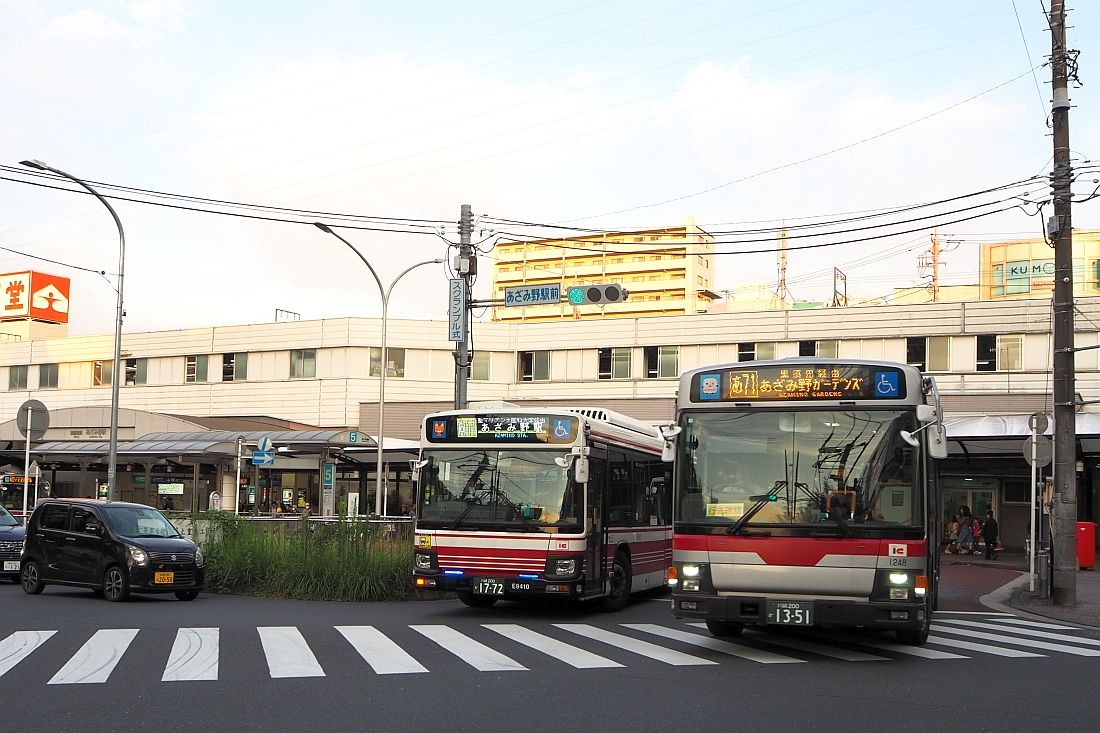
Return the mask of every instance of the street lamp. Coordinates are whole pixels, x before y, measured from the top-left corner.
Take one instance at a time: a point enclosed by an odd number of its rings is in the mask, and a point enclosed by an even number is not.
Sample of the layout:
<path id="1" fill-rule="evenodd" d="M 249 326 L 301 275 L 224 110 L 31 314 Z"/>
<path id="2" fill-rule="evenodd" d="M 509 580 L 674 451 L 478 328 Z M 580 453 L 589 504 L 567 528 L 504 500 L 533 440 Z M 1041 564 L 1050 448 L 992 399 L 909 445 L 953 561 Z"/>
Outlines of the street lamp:
<path id="1" fill-rule="evenodd" d="M 108 501 L 117 501 L 119 495 L 116 483 L 116 474 L 118 434 L 119 398 L 120 379 L 125 378 L 121 374 L 121 335 L 124 312 L 123 307 L 123 295 L 125 252 L 125 236 L 122 224 L 118 215 L 106 198 L 84 181 L 68 173 L 36 160 L 23 160 L 20 164 L 37 170 L 48 171 L 74 182 L 86 190 L 108 209 L 116 225 L 119 235 L 119 255 L 117 287 L 116 318 L 114 341 L 110 419 L 108 482 Z"/>
<path id="2" fill-rule="evenodd" d="M 384 496 L 383 481 L 383 453 L 385 385 L 387 366 L 387 330 L 388 304 L 393 288 L 402 277 L 414 269 L 424 265 L 441 264 L 445 261 L 439 258 L 419 262 L 407 268 L 395 277 L 388 288 L 384 289 L 381 280 L 371 264 L 356 247 L 326 224 L 319 222 L 314 222 L 317 228 L 337 238 L 357 255 L 370 271 L 378 287 L 382 302 L 380 361 L 379 368 L 378 427 L 376 441 L 376 490 L 375 513 L 380 516 L 386 516 L 388 507 L 388 497 Z"/>

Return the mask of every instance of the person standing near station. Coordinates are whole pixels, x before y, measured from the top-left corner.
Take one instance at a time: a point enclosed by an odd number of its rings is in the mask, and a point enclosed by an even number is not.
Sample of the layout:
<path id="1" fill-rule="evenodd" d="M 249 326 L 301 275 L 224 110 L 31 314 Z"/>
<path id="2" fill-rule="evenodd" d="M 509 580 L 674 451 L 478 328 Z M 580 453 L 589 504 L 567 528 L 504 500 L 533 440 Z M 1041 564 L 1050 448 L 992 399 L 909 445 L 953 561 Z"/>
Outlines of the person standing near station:
<path id="1" fill-rule="evenodd" d="M 999 535 L 999 527 L 994 517 L 992 509 L 987 511 L 985 520 L 982 524 L 980 532 L 981 537 L 985 545 L 985 559 L 992 560 L 996 558 L 996 545 Z"/>

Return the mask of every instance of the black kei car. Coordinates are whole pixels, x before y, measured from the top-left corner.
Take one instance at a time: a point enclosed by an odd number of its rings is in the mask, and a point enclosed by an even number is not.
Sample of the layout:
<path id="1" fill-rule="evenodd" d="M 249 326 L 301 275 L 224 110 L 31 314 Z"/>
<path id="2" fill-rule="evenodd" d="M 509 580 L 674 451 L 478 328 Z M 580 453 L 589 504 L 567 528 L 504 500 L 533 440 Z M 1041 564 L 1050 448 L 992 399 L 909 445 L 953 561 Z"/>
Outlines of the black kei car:
<path id="1" fill-rule="evenodd" d="M 0 506 L 0 578 L 8 579 L 14 582 L 19 582 L 20 572 L 20 558 L 25 532 L 24 526 L 2 506 Z"/>
<path id="2" fill-rule="evenodd" d="M 201 550 L 191 541 L 181 536 L 174 526 L 156 509 L 140 504 L 82 499 L 54 498 L 41 502 L 30 517 L 21 562 L 21 584 L 27 594 L 39 594 L 47 584 L 90 587 L 109 601 L 123 601 L 131 593 L 173 593 L 181 600 L 190 601 L 198 596 L 204 586 L 204 561 Z"/>

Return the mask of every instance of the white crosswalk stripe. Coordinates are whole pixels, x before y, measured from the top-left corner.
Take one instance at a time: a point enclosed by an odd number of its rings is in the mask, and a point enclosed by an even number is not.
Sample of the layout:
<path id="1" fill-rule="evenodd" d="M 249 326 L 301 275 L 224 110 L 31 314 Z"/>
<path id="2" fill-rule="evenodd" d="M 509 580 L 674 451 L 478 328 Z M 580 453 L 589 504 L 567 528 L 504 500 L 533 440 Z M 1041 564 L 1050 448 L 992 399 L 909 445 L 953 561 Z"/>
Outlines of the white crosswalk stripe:
<path id="1" fill-rule="evenodd" d="M 106 682 L 134 638 L 139 633 L 139 629 L 110 629 L 98 630 L 54 676 L 47 684 L 85 684 Z"/>
<path id="2" fill-rule="evenodd" d="M 514 660 L 455 630 L 443 625 L 413 625 L 412 628 L 480 671 L 525 671 L 528 669 Z"/>
<path id="3" fill-rule="evenodd" d="M 325 673 L 299 630 L 295 627 L 257 627 L 269 669 L 271 678 L 325 677 Z"/>
<path id="4" fill-rule="evenodd" d="M 217 680 L 219 668 L 219 628 L 180 628 L 178 632 L 162 677 L 162 681 L 190 681 Z"/>
<path id="5" fill-rule="evenodd" d="M 625 666 L 614 661 L 525 628 L 516 624 L 484 624 L 485 627 L 519 643 L 558 659 L 576 668 L 586 669 L 599 668 L 615 668 Z"/>
<path id="6" fill-rule="evenodd" d="M 697 657 L 663 647 L 644 641 L 616 633 L 597 627 L 586 624 L 564 624 L 558 623 L 555 627 L 641 655 L 658 661 L 677 666 L 704 665 L 718 664 L 711 660 Z"/>
<path id="7" fill-rule="evenodd" d="M 390 639 L 373 627 L 369 626 L 336 626 L 336 630 L 347 640 L 366 662 L 379 674 L 425 673 L 429 671 Z"/>
<path id="8" fill-rule="evenodd" d="M 488 623 L 472 628 L 492 637 L 479 640 L 447 624 L 405 626 L 480 672 L 529 671 L 547 656 L 577 669 L 616 669 L 654 662 L 678 666 L 717 665 L 719 655 L 761 664 L 793 664 L 821 662 L 821 657 L 851 662 L 894 661 L 907 656 L 929 661 L 968 659 L 983 655 L 1022 659 L 1068 655 L 1100 658 L 1100 640 L 1068 633 L 1078 628 L 999 615 L 937 615 L 926 646 L 898 644 L 887 634 L 833 632 L 773 633 L 764 628 L 745 628 L 742 638 L 717 638 L 704 631 L 705 623 L 691 622 L 595 624 L 573 623 Z M 47 683 L 53 685 L 107 683 L 125 654 L 139 655 L 138 629 L 101 629 L 93 632 Z M 377 675 L 439 673 L 440 651 L 420 645 L 412 653 L 376 626 L 332 626 L 342 638 Z M 161 677 L 161 682 L 219 681 L 219 660 L 226 643 L 218 628 L 178 628 Z M 271 678 L 326 677 L 326 673 L 298 626 L 256 627 Z M 0 641 L 0 674 L 5 684 L 25 673 L 16 668 L 50 641 L 53 649 L 66 631 L 14 631 Z M 576 644 L 578 636 L 609 648 L 639 656 L 628 661 Z M 705 657 L 680 651 L 685 645 L 699 650 Z M 500 645 L 518 643 L 514 653 Z M 143 635 L 146 646 L 154 642 Z M 79 641 L 68 636 L 67 644 Z M 230 638 L 239 644 L 239 634 Z"/>
<path id="9" fill-rule="evenodd" d="M 1031 639 L 1025 639 L 975 630 L 969 626 L 959 627 L 941 623 L 932 625 L 934 630 L 944 633 L 964 635 L 968 637 L 1019 645 L 1083 656 L 1095 656 L 1100 657 L 1100 650 L 1074 647 L 1061 644 L 1057 644 Z M 1093 644 L 1092 640 L 1082 639 L 1074 637 L 1063 637 L 1079 643 L 1088 642 Z M 1016 633 L 1023 633 L 1023 630 L 1012 630 Z"/>
<path id="10" fill-rule="evenodd" d="M 769 651 L 758 649 L 705 635 L 681 631 L 656 624 L 623 624 L 623 626 L 694 645 L 751 661 L 767 664 L 803 663 L 807 660 L 780 655 Z"/>
<path id="11" fill-rule="evenodd" d="M 16 631 L 0 642 L 0 678 L 21 661 L 32 653 L 47 640 L 57 632 L 50 629 L 50 631 Z"/>

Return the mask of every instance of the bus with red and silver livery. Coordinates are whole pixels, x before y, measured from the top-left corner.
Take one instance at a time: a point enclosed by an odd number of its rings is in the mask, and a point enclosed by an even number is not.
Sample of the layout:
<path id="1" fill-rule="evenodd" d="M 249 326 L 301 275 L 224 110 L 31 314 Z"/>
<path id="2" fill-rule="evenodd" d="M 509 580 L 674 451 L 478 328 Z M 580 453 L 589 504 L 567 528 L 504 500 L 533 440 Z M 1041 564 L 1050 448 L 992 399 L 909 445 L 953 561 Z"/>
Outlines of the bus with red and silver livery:
<path id="1" fill-rule="evenodd" d="M 417 483 L 413 583 L 416 588 L 455 592 L 465 605 L 484 608 L 502 599 L 563 598 L 577 600 L 596 599 L 607 611 L 625 607 L 631 592 L 663 587 L 671 561 L 671 470 L 662 457 L 664 441 L 657 427 L 598 407 L 527 408 L 507 403 L 473 404 L 470 409 L 436 413 L 425 417 L 419 458 L 413 475 Z"/>
<path id="2" fill-rule="evenodd" d="M 702 619 L 714 636 L 737 636 L 745 626 L 845 627 L 892 630 L 902 643 L 925 643 L 937 597 L 939 520 L 937 459 L 946 457 L 946 444 L 935 381 L 912 366 L 889 362 L 798 357 L 780 360 L 743 362 L 695 369 L 680 375 L 676 424 L 663 428 L 666 460 L 675 458 L 673 566 L 669 570 L 672 612 L 676 617 Z"/>

